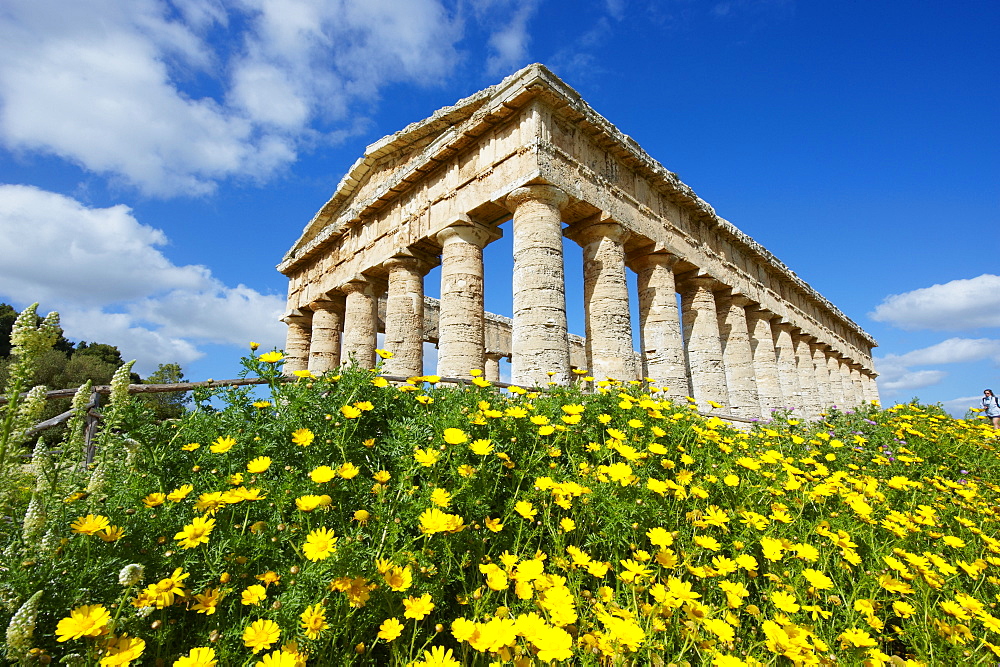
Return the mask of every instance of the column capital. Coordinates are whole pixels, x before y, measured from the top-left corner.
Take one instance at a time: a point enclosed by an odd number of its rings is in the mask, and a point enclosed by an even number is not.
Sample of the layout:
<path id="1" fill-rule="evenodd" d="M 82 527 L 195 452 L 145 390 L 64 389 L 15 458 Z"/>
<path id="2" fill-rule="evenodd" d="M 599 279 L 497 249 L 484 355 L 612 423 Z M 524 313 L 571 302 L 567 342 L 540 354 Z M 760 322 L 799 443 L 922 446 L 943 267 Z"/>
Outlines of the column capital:
<path id="1" fill-rule="evenodd" d="M 641 270 L 648 267 L 657 266 L 661 266 L 672 269 L 674 265 L 681 259 L 677 255 L 664 251 L 648 251 L 650 252 L 633 253 L 628 256 L 628 265 L 635 270 Z"/>
<path id="2" fill-rule="evenodd" d="M 312 319 L 312 310 L 304 310 L 296 309 L 286 314 L 279 320 L 287 324 L 308 325 Z"/>
<path id="3" fill-rule="evenodd" d="M 732 294 L 721 294 L 717 295 L 717 302 L 721 304 L 743 307 L 749 306 L 755 302 L 743 294 L 734 293 Z"/>
<path id="4" fill-rule="evenodd" d="M 703 288 L 714 292 L 728 287 L 718 280 L 708 275 L 689 274 L 676 277 L 682 291 L 686 289 L 697 288 Z"/>
<path id="5" fill-rule="evenodd" d="M 568 230 L 567 236 L 582 245 L 587 245 L 601 238 L 607 238 L 616 243 L 622 244 L 630 237 L 630 232 L 615 220 L 603 218 L 591 222 L 583 221 L 575 225 L 572 231 Z"/>
<path id="6" fill-rule="evenodd" d="M 554 186 L 545 184 L 523 186 L 515 189 L 505 197 L 505 203 L 508 208 L 515 209 L 525 201 L 539 201 L 560 209 L 568 202 L 569 198 L 564 191 Z"/>
<path id="7" fill-rule="evenodd" d="M 444 245 L 457 239 L 476 246 L 481 249 L 486 245 L 502 236 L 502 232 L 497 227 L 488 227 L 480 223 L 473 221 L 466 216 L 462 216 L 461 218 L 437 233 L 435 237 L 439 244 Z"/>
<path id="8" fill-rule="evenodd" d="M 371 280 L 364 276 L 357 276 L 340 286 L 339 290 L 347 295 L 355 293 L 361 293 L 367 290 L 372 290 L 374 286 Z"/>

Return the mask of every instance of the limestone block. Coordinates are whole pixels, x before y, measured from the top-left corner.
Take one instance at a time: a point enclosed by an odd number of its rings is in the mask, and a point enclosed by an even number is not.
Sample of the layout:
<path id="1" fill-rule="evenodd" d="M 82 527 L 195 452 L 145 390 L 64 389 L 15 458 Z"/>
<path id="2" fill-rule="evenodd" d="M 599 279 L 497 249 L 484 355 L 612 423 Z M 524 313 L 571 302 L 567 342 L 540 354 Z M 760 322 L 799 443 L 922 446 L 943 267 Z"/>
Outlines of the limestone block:
<path id="1" fill-rule="evenodd" d="M 803 406 L 802 395 L 797 362 L 792 335 L 792 326 L 786 323 L 777 322 L 772 324 L 772 329 L 774 333 L 775 348 L 779 382 L 781 386 L 782 395 L 786 402 L 786 406 L 790 408 L 798 408 L 801 414 Z"/>
<path id="2" fill-rule="evenodd" d="M 438 324 L 438 374 L 444 377 L 468 377 L 470 369 L 484 370 L 485 330 L 483 264 L 483 248 L 493 235 L 487 228 L 470 222 L 463 224 L 456 224 L 438 233 L 436 238 L 442 245 L 441 268 L 441 294 Z"/>
<path id="3" fill-rule="evenodd" d="M 816 379 L 816 373 L 811 350 L 807 338 L 801 335 L 794 335 L 793 339 L 796 361 L 798 382 L 801 389 L 801 407 L 804 416 L 811 419 L 818 417 L 821 410 L 820 405 L 820 398 L 817 390 Z"/>
<path id="4" fill-rule="evenodd" d="M 283 320 L 287 323 L 285 351 L 284 349 L 285 359 L 283 369 L 286 375 L 298 370 L 306 370 L 308 367 L 311 332 L 311 318 L 307 315 L 287 317 Z"/>
<path id="5" fill-rule="evenodd" d="M 345 293 L 345 317 L 342 362 L 354 361 L 363 368 L 374 368 L 378 319 L 377 314 L 378 295 L 375 286 L 367 279 L 359 278 L 342 286 L 341 291 Z"/>
<path id="6" fill-rule="evenodd" d="M 762 415 L 769 418 L 773 410 L 786 406 L 786 400 L 782 392 L 778 373 L 774 340 L 770 321 L 775 315 L 771 312 L 748 308 L 748 327 L 750 331 L 754 371 Z"/>

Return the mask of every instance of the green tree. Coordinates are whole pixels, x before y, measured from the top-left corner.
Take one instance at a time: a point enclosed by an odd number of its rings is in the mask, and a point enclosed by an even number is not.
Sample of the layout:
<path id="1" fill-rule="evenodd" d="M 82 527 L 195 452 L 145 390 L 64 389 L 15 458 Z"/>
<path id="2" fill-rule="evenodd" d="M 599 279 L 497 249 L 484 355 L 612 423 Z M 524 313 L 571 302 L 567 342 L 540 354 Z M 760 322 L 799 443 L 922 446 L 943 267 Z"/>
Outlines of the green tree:
<path id="1" fill-rule="evenodd" d="M 184 414 L 184 405 L 191 400 L 188 392 L 169 392 L 143 395 L 142 400 L 148 404 L 155 414 L 157 419 L 161 420 L 180 417 Z M 175 363 L 159 364 L 158 369 L 148 376 L 144 382 L 146 384 L 170 384 L 184 382 L 185 378 L 181 366 Z"/>

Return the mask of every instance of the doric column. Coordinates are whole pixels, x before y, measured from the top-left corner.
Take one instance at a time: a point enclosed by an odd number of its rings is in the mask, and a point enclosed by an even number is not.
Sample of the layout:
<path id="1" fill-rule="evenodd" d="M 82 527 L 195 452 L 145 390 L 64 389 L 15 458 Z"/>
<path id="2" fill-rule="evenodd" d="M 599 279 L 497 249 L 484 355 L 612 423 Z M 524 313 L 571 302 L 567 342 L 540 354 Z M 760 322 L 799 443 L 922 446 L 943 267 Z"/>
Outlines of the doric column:
<path id="1" fill-rule="evenodd" d="M 714 401 L 727 407 L 731 406 L 724 363 L 717 310 L 713 289 L 717 284 L 712 278 L 696 277 L 684 281 L 681 286 L 683 322 L 690 381 L 694 399 L 701 401 Z"/>
<path id="2" fill-rule="evenodd" d="M 284 351 L 285 357 L 283 372 L 289 374 L 298 370 L 304 370 L 308 368 L 311 331 L 311 312 L 286 316 L 283 320 L 287 325 L 286 342 Z"/>
<path id="3" fill-rule="evenodd" d="M 860 366 L 851 365 L 849 368 L 849 374 L 850 380 L 853 386 L 854 397 L 855 397 L 854 405 L 857 406 L 865 402 L 866 400 L 863 383 L 862 383 Z"/>
<path id="4" fill-rule="evenodd" d="M 748 326 L 751 336 L 750 340 L 753 354 L 753 363 L 759 400 L 763 417 L 770 417 L 772 410 L 785 406 L 786 402 L 782 392 L 777 369 L 775 346 L 770 320 L 776 316 L 772 313 L 765 310 L 748 308 Z"/>
<path id="5" fill-rule="evenodd" d="M 313 302 L 313 308 L 312 329 L 309 360 L 309 370 L 315 373 L 322 373 L 340 366 L 341 340 L 344 322 L 345 298 L 344 294 L 335 294 L 329 296 L 328 300 Z"/>
<path id="6" fill-rule="evenodd" d="M 772 324 L 775 341 L 776 360 L 778 371 L 778 376 L 782 394 L 789 408 L 803 408 L 801 387 L 798 378 L 798 369 L 792 334 L 792 325 L 780 321 Z"/>
<path id="7" fill-rule="evenodd" d="M 623 244 L 628 234 L 618 223 L 608 221 L 588 224 L 575 235 L 583 250 L 583 276 L 587 362 L 591 375 L 598 379 L 611 378 L 626 381 L 637 377 L 634 361 L 628 290 L 625 273 L 625 260 Z"/>
<path id="8" fill-rule="evenodd" d="M 855 388 L 851 376 L 850 362 L 846 359 L 839 359 L 839 373 L 841 380 L 845 399 L 844 408 L 853 408 L 859 403 L 859 399 L 855 394 Z"/>
<path id="9" fill-rule="evenodd" d="M 845 406 L 847 402 L 840 370 L 840 364 L 836 350 L 830 349 L 827 353 L 827 367 L 829 375 L 829 385 L 832 402 L 833 405 L 842 410 Z"/>
<path id="10" fill-rule="evenodd" d="M 753 356 L 745 307 L 751 302 L 743 295 L 733 295 L 727 296 L 717 295 L 717 301 L 722 348 L 732 413 L 746 417 L 761 417 L 760 401 L 754 377 Z"/>
<path id="11" fill-rule="evenodd" d="M 500 382 L 500 361 L 503 355 L 486 351 L 485 356 L 485 379 L 491 382 Z"/>
<path id="12" fill-rule="evenodd" d="M 797 370 L 797 376 L 801 391 L 801 407 L 805 416 L 809 418 L 816 418 L 821 411 L 820 400 L 817 389 L 815 365 L 813 361 L 812 352 L 806 336 L 799 334 L 793 336 Z"/>
<path id="13" fill-rule="evenodd" d="M 877 385 L 876 378 L 869 372 L 863 372 L 863 382 L 865 389 L 865 397 L 868 402 L 880 402 L 880 397 Z"/>
<path id="14" fill-rule="evenodd" d="M 378 292 L 374 284 L 367 278 L 361 277 L 345 284 L 340 290 L 346 294 L 342 361 L 347 362 L 353 361 L 362 368 L 371 369 L 375 363 L 375 353 L 378 322 Z"/>
<path id="15" fill-rule="evenodd" d="M 632 262 L 637 275 L 639 320 L 643 361 L 642 376 L 652 378 L 665 388 L 667 397 L 677 399 L 691 394 L 686 366 L 673 267 L 678 258 L 668 253 L 651 253 L 639 257 Z"/>
<path id="16" fill-rule="evenodd" d="M 827 410 L 834 402 L 834 397 L 831 392 L 826 357 L 823 344 L 816 342 L 811 344 L 811 352 L 816 379 L 816 383 L 819 408 L 823 411 Z"/>
<path id="17" fill-rule="evenodd" d="M 514 258 L 513 277 L 512 382 L 519 385 L 544 386 L 549 380 L 564 384 L 569 383 L 570 367 L 562 242 L 561 208 L 569 199 L 564 192 L 550 185 L 531 185 L 514 190 L 506 199 L 508 208 L 513 209 L 513 250 Z"/>
<path id="18" fill-rule="evenodd" d="M 470 221 L 463 221 L 446 228 L 437 234 L 437 240 L 442 246 L 440 303 L 438 333 L 438 375 L 445 377 L 467 377 L 471 370 L 483 370 L 485 338 L 483 262 L 483 248 L 491 237 L 490 230 Z"/>
<path id="19" fill-rule="evenodd" d="M 384 347 L 394 355 L 384 363 L 385 374 L 411 377 L 423 375 L 422 361 L 424 308 L 423 277 L 426 268 L 421 260 L 411 255 L 400 254 L 385 261 L 383 265 L 388 271 L 388 285 L 386 303 Z"/>

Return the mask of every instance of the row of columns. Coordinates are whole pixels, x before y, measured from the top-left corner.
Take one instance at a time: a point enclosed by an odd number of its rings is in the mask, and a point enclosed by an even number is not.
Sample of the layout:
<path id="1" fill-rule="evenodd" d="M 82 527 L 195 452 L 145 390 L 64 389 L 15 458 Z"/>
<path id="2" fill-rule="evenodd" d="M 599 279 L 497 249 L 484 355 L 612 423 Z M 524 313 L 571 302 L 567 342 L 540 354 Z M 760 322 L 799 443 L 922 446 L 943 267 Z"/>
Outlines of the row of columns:
<path id="1" fill-rule="evenodd" d="M 629 234 L 620 224 L 601 215 L 574 225 L 567 233 L 582 246 L 587 359 L 591 375 L 629 380 L 640 375 L 656 379 L 674 397 L 689 395 L 700 401 L 715 401 L 746 417 L 768 416 L 773 408 L 794 407 L 809 417 L 832 405 L 846 406 L 878 398 L 873 378 L 829 348 L 707 275 L 675 275 L 676 256 L 662 252 L 646 253 L 627 261 L 637 274 L 642 368 L 635 368 L 626 273 L 625 242 Z M 423 311 L 423 277 L 432 265 L 407 251 L 385 261 L 386 284 L 362 275 L 312 305 L 312 312 L 288 320 L 287 369 L 328 370 L 351 358 L 368 368 L 375 363 L 378 296 L 386 291 L 385 347 L 395 355 L 383 365 L 387 375 L 422 375 Z M 513 267 L 512 383 L 530 386 L 569 382 L 571 374 L 562 245 L 563 234 L 561 208 L 569 201 L 566 194 L 551 185 L 531 185 L 514 190 L 505 200 L 513 215 Z M 464 217 L 437 234 L 441 257 L 438 375 L 463 378 L 472 370 L 484 370 L 487 379 L 498 380 L 500 356 L 484 350 L 483 249 L 497 232 Z"/>

